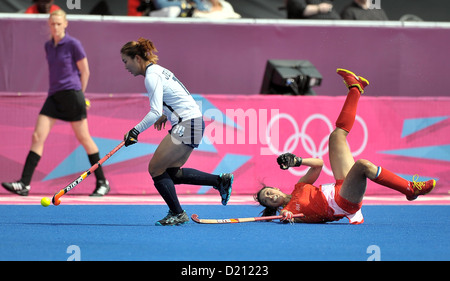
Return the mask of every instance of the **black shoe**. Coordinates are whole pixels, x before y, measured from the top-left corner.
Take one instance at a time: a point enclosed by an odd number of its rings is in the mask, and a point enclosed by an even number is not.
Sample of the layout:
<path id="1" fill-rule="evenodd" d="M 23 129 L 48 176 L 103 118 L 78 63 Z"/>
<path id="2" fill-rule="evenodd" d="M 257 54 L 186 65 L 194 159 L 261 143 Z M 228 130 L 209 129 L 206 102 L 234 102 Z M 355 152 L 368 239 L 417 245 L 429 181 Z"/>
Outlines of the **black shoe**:
<path id="1" fill-rule="evenodd" d="M 232 185 L 234 177 L 234 175 L 230 173 L 224 173 L 220 174 L 221 181 L 218 187 L 213 187 L 218 190 L 221 196 L 222 201 L 222 205 L 226 206 L 230 198 L 232 190 Z"/>
<path id="2" fill-rule="evenodd" d="M 165 226 L 180 225 L 185 224 L 189 222 L 189 218 L 185 210 L 183 212 L 179 214 L 174 214 L 170 209 L 167 215 L 167 216 L 155 223 L 155 225 L 160 226 Z"/>
<path id="3" fill-rule="evenodd" d="M 26 186 L 20 181 L 16 181 L 18 182 L 3 182 L 2 185 L 4 188 L 12 193 L 14 193 L 23 196 L 28 196 L 29 191 L 30 189 L 30 185 Z"/>
<path id="4" fill-rule="evenodd" d="M 98 197 L 103 196 L 109 193 L 110 189 L 109 182 L 106 180 L 98 180 L 96 184 L 96 188 L 92 194 L 90 196 Z"/>

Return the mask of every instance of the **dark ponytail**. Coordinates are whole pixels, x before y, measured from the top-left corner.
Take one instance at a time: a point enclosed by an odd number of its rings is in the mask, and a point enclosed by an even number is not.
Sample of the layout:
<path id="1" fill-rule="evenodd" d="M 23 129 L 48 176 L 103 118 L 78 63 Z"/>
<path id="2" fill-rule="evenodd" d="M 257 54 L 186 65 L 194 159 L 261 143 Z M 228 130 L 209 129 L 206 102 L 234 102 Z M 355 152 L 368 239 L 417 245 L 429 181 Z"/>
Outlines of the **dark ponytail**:
<path id="1" fill-rule="evenodd" d="M 263 190 L 267 188 L 271 188 L 274 189 L 273 187 L 267 186 L 264 184 L 262 184 L 262 188 L 256 193 L 253 196 L 254 200 L 260 204 L 262 206 L 266 208 L 261 212 L 262 217 L 263 216 L 272 216 L 277 215 L 277 214 L 283 206 L 278 207 L 276 208 L 265 205 L 260 199 L 260 196 Z M 289 200 L 291 196 L 289 194 Z"/>

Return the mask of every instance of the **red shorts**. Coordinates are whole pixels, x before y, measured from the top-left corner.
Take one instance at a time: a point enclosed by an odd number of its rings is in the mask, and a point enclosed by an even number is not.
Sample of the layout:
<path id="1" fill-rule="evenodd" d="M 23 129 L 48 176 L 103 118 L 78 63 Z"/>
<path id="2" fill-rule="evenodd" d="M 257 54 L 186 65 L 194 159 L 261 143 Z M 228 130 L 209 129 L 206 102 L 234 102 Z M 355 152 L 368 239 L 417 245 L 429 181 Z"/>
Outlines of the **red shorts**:
<path id="1" fill-rule="evenodd" d="M 343 180 L 338 180 L 336 181 L 335 190 L 335 200 L 338 205 L 344 210 L 349 213 L 353 214 L 360 210 L 362 206 L 362 202 L 358 203 L 359 204 L 353 203 L 344 198 L 340 195 L 340 190 L 342 186 L 343 182 Z"/>

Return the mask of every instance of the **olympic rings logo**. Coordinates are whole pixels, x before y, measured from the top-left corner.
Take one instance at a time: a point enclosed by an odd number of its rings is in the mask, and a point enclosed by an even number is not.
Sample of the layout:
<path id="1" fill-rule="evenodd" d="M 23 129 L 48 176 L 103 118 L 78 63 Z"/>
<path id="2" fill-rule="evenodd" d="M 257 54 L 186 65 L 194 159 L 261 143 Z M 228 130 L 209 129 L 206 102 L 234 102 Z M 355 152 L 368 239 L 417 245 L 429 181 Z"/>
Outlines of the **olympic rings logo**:
<path id="1" fill-rule="evenodd" d="M 300 130 L 296 120 L 290 115 L 286 113 L 282 113 L 272 117 L 267 126 L 266 133 L 266 143 L 273 154 L 278 155 L 288 152 L 295 153 L 295 152 L 300 142 L 302 147 L 311 158 L 318 158 L 323 159 L 323 156 L 328 153 L 328 141 L 330 133 L 334 130 L 334 127 L 330 120 L 323 114 L 314 114 L 308 117 L 303 123 Z M 272 142 L 271 133 L 274 124 L 279 124 L 281 119 L 286 119 L 292 126 L 294 130 L 294 133 L 288 137 L 283 146 L 279 146 L 283 149 L 280 151 Z M 312 137 L 308 134 L 306 132 L 310 123 L 315 120 L 322 120 L 329 132 L 322 138 L 317 146 Z M 357 115 L 355 121 L 361 125 L 364 134 L 361 146 L 356 150 L 351 152 L 353 157 L 360 155 L 366 147 L 368 142 L 368 130 L 365 121 Z M 308 168 L 299 171 L 292 168 L 288 170 L 294 175 L 299 176 L 304 175 L 308 169 Z M 332 176 L 332 170 L 324 165 L 323 170 L 327 175 Z M 306 155 L 298 155 L 304 157 Z"/>

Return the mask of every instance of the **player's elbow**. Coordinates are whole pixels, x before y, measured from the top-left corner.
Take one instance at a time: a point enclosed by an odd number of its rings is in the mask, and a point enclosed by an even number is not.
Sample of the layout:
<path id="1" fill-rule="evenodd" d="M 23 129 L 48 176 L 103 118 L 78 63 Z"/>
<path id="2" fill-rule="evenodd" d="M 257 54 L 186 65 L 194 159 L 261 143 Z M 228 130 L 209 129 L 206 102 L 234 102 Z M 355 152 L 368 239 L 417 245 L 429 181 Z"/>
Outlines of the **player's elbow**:
<path id="1" fill-rule="evenodd" d="M 83 81 L 88 81 L 90 76 L 90 72 L 89 69 L 84 69 L 84 70 L 80 72 L 80 80 Z"/>
<path id="2" fill-rule="evenodd" d="M 317 166 L 322 167 L 323 167 L 324 163 L 325 162 L 321 159 L 317 159 L 318 161 L 317 162 Z"/>
<path id="3" fill-rule="evenodd" d="M 324 164 L 324 161 L 322 159 L 316 158 L 311 158 L 310 165 L 308 165 L 312 168 L 322 168 Z"/>
<path id="4" fill-rule="evenodd" d="M 158 120 L 162 115 L 162 111 L 156 108 L 151 108 L 150 113 L 154 115 L 154 118 L 157 118 L 154 120 Z"/>

